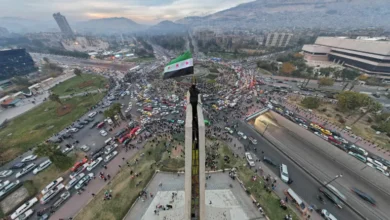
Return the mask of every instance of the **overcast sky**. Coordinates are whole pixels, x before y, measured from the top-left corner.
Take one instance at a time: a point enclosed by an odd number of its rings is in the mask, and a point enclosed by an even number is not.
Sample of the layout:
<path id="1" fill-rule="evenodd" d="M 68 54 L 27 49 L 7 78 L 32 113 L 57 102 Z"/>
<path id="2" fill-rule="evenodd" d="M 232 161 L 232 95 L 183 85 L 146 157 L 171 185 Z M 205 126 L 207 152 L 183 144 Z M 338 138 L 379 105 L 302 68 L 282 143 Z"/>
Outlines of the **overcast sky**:
<path id="1" fill-rule="evenodd" d="M 19 17 L 38 20 L 45 20 L 52 19 L 52 14 L 56 12 L 60 12 L 72 21 L 78 21 L 92 19 L 112 17 L 126 17 L 141 23 L 155 23 L 162 20 L 176 20 L 188 16 L 200 16 L 209 14 L 218 11 L 233 7 L 241 3 L 249 2 L 254 0 L 0 0 L 0 17 Z"/>

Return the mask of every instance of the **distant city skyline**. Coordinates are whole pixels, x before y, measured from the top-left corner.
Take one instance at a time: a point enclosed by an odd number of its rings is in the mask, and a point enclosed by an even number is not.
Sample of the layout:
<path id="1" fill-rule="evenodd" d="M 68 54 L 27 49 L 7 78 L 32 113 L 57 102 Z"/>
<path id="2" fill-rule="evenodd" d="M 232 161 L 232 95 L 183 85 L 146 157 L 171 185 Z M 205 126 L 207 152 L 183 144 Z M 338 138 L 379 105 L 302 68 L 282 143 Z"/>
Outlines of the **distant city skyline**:
<path id="1" fill-rule="evenodd" d="M 239 4 L 254 1 L 252 0 L 199 0 L 195 1 L 191 0 L 54 0 L 36 0 L 32 1 L 24 0 L 1 0 L 0 5 L 2 9 L 1 17 L 17 17 L 38 20 L 47 20 L 52 19 L 52 14 L 58 12 L 66 16 L 71 21 L 78 21 L 114 17 L 125 17 L 140 23 L 149 24 L 153 24 L 163 20 L 170 20 L 174 21 L 189 16 L 202 16 L 233 7 Z"/>

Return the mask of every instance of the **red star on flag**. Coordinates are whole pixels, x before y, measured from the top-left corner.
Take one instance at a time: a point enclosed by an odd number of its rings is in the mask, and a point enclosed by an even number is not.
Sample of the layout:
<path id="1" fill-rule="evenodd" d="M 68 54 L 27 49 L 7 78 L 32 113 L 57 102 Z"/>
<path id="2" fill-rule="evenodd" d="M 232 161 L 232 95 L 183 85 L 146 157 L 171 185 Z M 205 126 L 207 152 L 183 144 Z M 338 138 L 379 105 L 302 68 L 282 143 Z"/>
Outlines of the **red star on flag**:
<path id="1" fill-rule="evenodd" d="M 170 67 L 167 68 L 170 69 Z"/>
<path id="2" fill-rule="evenodd" d="M 187 65 L 190 63 L 187 61 L 186 64 Z"/>
<path id="3" fill-rule="evenodd" d="M 179 67 L 179 64 L 176 64 L 176 67 Z"/>

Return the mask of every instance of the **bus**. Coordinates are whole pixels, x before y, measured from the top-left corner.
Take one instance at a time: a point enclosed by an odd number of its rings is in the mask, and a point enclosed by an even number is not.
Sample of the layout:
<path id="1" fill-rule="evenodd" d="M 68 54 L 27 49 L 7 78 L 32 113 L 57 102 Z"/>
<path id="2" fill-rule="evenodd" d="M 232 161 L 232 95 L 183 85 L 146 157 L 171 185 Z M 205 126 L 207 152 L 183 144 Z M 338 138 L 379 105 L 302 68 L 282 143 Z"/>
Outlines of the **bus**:
<path id="1" fill-rule="evenodd" d="M 301 214 L 306 215 L 307 211 L 307 207 L 306 206 L 300 197 L 290 188 L 284 191 L 284 192 L 287 197 L 294 203 L 296 207 L 300 212 Z"/>

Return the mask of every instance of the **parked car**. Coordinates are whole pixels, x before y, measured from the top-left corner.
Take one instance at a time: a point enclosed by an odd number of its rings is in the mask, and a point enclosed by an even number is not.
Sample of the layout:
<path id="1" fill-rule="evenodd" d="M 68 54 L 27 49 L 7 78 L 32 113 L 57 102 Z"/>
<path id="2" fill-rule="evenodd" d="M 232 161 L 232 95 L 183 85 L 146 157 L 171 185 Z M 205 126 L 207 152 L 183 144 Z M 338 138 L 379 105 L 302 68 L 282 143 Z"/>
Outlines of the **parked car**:
<path id="1" fill-rule="evenodd" d="M 87 170 L 90 171 L 96 167 L 103 159 L 104 158 L 100 157 L 90 163 L 87 167 Z"/>
<path id="2" fill-rule="evenodd" d="M 73 133 L 75 133 L 79 131 L 79 130 L 80 129 L 76 128 L 73 127 L 69 129 L 66 131 Z"/>
<path id="3" fill-rule="evenodd" d="M 100 122 L 96 121 L 98 122 L 94 122 L 90 127 L 90 129 L 92 129 L 97 126 Z"/>
<path id="4" fill-rule="evenodd" d="M 16 173 L 15 177 L 18 178 L 24 175 L 33 170 L 36 166 L 36 164 L 35 163 L 31 163 L 29 164 L 20 171 L 17 173 Z"/>
<path id="5" fill-rule="evenodd" d="M 277 166 L 277 165 L 271 158 L 264 156 L 263 159 L 263 161 L 273 166 Z"/>
<path id="6" fill-rule="evenodd" d="M 225 127 L 226 132 L 227 131 L 231 134 L 233 134 L 233 130 L 231 128 L 227 127 Z"/>
<path id="7" fill-rule="evenodd" d="M 72 179 L 71 179 L 65 187 L 66 190 L 70 190 L 72 187 L 76 185 L 79 180 L 85 176 L 85 174 L 84 173 L 80 173 L 77 175 Z"/>
<path id="8" fill-rule="evenodd" d="M 106 163 L 113 159 L 118 153 L 117 151 L 113 151 L 113 152 L 109 154 L 104 158 L 104 162 Z"/>
<path id="9" fill-rule="evenodd" d="M 76 124 L 74 125 L 73 126 L 73 127 L 78 129 L 82 129 L 84 126 L 80 124 Z"/>
<path id="10" fill-rule="evenodd" d="M 35 175 L 48 167 L 53 163 L 49 160 L 51 159 L 48 159 L 44 161 L 37 167 L 33 170 L 33 174 Z"/>
<path id="11" fill-rule="evenodd" d="M 9 176 L 12 175 L 13 171 L 11 170 L 2 170 L 4 171 L 0 171 L 0 178 L 4 178 Z"/>
<path id="12" fill-rule="evenodd" d="M 34 154 L 27 156 L 22 159 L 21 162 L 27 162 L 35 160 L 37 157 L 37 155 L 32 155 Z"/>
<path id="13" fill-rule="evenodd" d="M 19 217 L 20 220 L 21 215 L 30 209 L 34 204 L 38 202 L 38 199 L 35 197 L 33 197 L 33 198 L 26 202 L 22 205 L 13 213 L 12 213 L 10 217 L 14 220 L 15 219 Z"/>
<path id="14" fill-rule="evenodd" d="M 118 144 L 114 144 L 110 145 L 105 148 L 105 152 L 103 153 L 108 154 L 109 154 L 115 149 L 118 147 Z"/>
<path id="15" fill-rule="evenodd" d="M 62 151 L 63 154 L 67 154 L 71 152 L 74 148 L 73 144 L 71 147 L 65 147 Z"/>
<path id="16" fill-rule="evenodd" d="M 49 191 L 53 189 L 60 184 L 61 184 L 64 179 L 61 177 L 58 178 L 50 183 L 41 191 L 42 195 L 44 195 L 49 192 Z"/>
<path id="17" fill-rule="evenodd" d="M 90 149 L 90 147 L 86 145 L 84 145 L 80 147 L 81 150 L 85 152 L 89 151 Z"/>
<path id="18" fill-rule="evenodd" d="M 240 131 L 236 133 L 238 134 L 238 135 L 244 139 L 248 139 L 247 138 L 246 134 L 245 136 L 243 132 Z"/>
<path id="19" fill-rule="evenodd" d="M 84 177 L 80 179 L 78 183 L 76 184 L 75 189 L 78 190 L 88 183 L 91 179 L 92 178 L 88 175 L 85 175 Z"/>
<path id="20" fill-rule="evenodd" d="M 104 137 L 105 136 L 109 135 L 108 134 L 103 128 L 101 131 L 100 129 L 100 135 Z"/>
<path id="21" fill-rule="evenodd" d="M 20 169 L 26 166 L 26 163 L 20 162 L 15 164 L 9 169 Z"/>
<path id="22" fill-rule="evenodd" d="M 96 117 L 97 112 L 92 112 L 88 114 L 88 117 L 93 118 L 95 115 Z"/>
<path id="23" fill-rule="evenodd" d="M 40 199 L 40 203 L 43 204 L 45 204 L 55 197 L 60 191 L 64 189 L 65 186 L 62 184 L 58 184 L 60 185 L 57 185 L 45 193 L 43 197 Z"/>
<path id="24" fill-rule="evenodd" d="M 321 212 L 321 216 L 324 217 L 325 220 L 337 220 L 337 218 L 335 216 L 325 209 L 322 209 Z"/>

